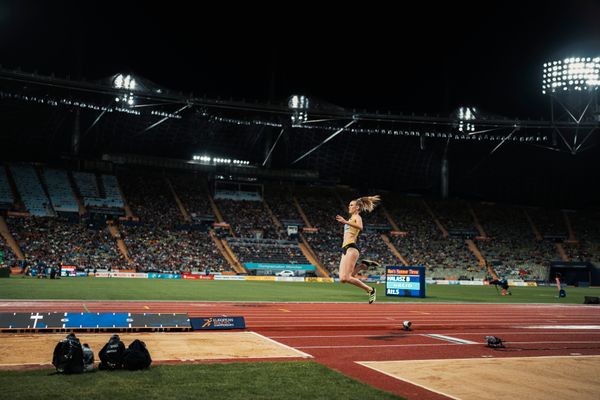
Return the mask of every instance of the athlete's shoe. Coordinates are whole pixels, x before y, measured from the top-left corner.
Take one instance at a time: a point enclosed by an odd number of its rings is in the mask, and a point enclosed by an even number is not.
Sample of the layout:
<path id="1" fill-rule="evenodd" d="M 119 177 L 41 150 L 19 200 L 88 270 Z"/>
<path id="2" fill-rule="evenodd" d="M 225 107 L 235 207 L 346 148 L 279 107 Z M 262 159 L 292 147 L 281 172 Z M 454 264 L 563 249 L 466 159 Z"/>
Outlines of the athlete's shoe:
<path id="1" fill-rule="evenodd" d="M 379 262 L 367 259 L 364 259 L 360 262 L 366 265 L 370 268 L 373 267 L 378 267 L 382 265 Z"/>
<path id="2" fill-rule="evenodd" d="M 369 304 L 372 304 L 376 299 L 376 289 L 375 287 L 371 287 L 372 290 L 370 291 L 369 296 Z"/>

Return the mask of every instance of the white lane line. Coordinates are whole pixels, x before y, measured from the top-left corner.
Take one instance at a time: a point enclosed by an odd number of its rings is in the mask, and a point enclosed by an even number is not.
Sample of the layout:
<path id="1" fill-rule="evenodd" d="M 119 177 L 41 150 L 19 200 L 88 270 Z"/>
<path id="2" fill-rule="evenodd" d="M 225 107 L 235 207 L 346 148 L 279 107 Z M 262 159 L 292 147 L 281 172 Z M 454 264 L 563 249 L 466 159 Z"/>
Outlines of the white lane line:
<path id="1" fill-rule="evenodd" d="M 325 349 L 348 348 L 375 348 L 398 347 L 427 347 L 446 346 L 469 345 L 484 345 L 483 342 L 460 343 L 450 342 L 448 343 L 422 344 L 393 344 L 371 345 L 341 345 L 319 346 L 299 346 L 295 348 L 304 349 Z M 600 345 L 600 341 L 506 341 L 505 343 L 510 346 L 514 345 L 531 344 L 541 345 L 542 344 L 596 344 Z M 559 349 L 548 349 L 551 350 L 561 350 Z"/>
<path id="2" fill-rule="evenodd" d="M 270 338 L 252 331 L 247 332 L 247 333 L 255 335 L 259 337 L 275 344 L 279 346 L 284 347 L 293 351 L 300 354 L 302 356 L 300 357 L 309 358 L 313 358 L 313 356 L 307 353 L 301 351 L 296 348 L 292 347 L 276 341 Z"/>
<path id="3" fill-rule="evenodd" d="M 316 338 L 348 338 L 352 337 L 369 338 L 379 338 L 383 336 L 389 336 L 401 338 L 409 335 L 400 334 L 396 336 L 393 336 L 389 334 L 383 333 L 381 334 L 365 334 L 347 335 L 341 334 L 343 335 L 314 335 L 282 336 L 271 336 L 272 339 L 293 339 Z M 540 334 L 537 331 L 536 334 Z"/>
<path id="4" fill-rule="evenodd" d="M 461 344 L 477 344 L 479 343 L 468 340 L 453 337 L 444 335 L 436 334 L 423 334 L 422 336 L 430 337 L 436 339 L 447 341 L 452 343 Z"/>
<path id="5" fill-rule="evenodd" d="M 466 361 L 477 362 L 481 361 L 481 358 L 477 356 L 478 357 L 462 358 L 431 359 L 406 359 L 400 360 L 378 361 L 355 361 L 360 364 L 364 363 L 383 363 L 392 362 L 400 364 L 415 363 L 422 363 L 452 361 Z M 534 356 L 536 357 L 526 356 L 510 357 L 494 358 L 495 362 L 502 362 L 502 360 L 526 360 L 549 359 L 578 358 L 600 358 L 600 355 L 584 355 L 580 356 L 560 355 L 553 355 L 551 356 Z"/>
<path id="6" fill-rule="evenodd" d="M 453 343 L 436 343 L 434 344 L 401 344 L 395 345 L 391 344 L 381 345 L 349 345 L 327 346 L 299 346 L 296 348 L 306 349 L 310 349 L 347 348 L 376 348 L 399 347 L 425 347 L 448 346 L 456 346 L 459 344 Z M 473 343 L 480 345 L 484 343 Z"/>
<path id="7" fill-rule="evenodd" d="M 600 332 L 596 331 L 581 331 L 567 332 L 545 331 L 503 331 L 499 332 L 494 332 L 494 335 L 548 335 L 600 335 Z M 458 332 L 454 335 L 463 335 L 480 336 L 484 336 L 485 334 L 481 332 Z"/>
<path id="8" fill-rule="evenodd" d="M 410 333 L 392 332 L 391 333 L 371 334 L 365 334 L 347 335 L 343 334 L 339 335 L 306 335 L 284 336 L 269 336 L 273 339 L 299 339 L 312 338 L 316 339 L 325 338 L 348 338 L 352 337 L 371 338 L 377 338 L 383 336 L 389 336 L 401 338 L 405 338 L 410 335 L 414 335 Z M 494 335 L 563 335 L 567 334 L 572 335 L 600 335 L 600 332 L 583 332 L 579 331 L 573 332 L 542 332 L 538 331 L 532 332 L 506 331 L 502 331 L 500 332 L 494 332 Z M 479 332 L 458 332 L 454 335 L 466 335 L 482 337 L 485 336 L 485 333 Z"/>
<path id="9" fill-rule="evenodd" d="M 538 325 L 540 326 L 537 325 L 533 326 L 515 326 L 515 328 L 538 329 L 569 329 L 590 330 L 600 330 L 600 325 Z"/>
<path id="10" fill-rule="evenodd" d="M 512 345 L 515 344 L 596 344 L 600 345 L 600 341 L 508 341 L 508 340 L 503 343 Z"/>
<path id="11" fill-rule="evenodd" d="M 344 325 L 342 326 L 365 327 L 366 331 L 369 327 L 396 326 L 401 328 L 400 320 L 396 323 L 389 321 L 383 321 L 380 323 L 360 323 L 360 321 L 353 320 L 341 321 L 334 321 L 330 324 L 319 324 L 309 323 L 305 324 L 293 319 L 286 321 L 286 327 L 327 327 Z M 429 327 L 442 326 L 459 326 L 463 328 L 469 327 L 478 328 L 482 328 L 482 322 L 478 322 L 434 321 L 430 323 L 421 321 L 412 320 L 413 324 L 426 325 Z M 265 324 L 271 324 L 278 323 L 275 321 L 268 321 L 255 318 L 248 318 L 252 323 L 252 328 L 258 328 L 269 327 L 273 328 L 273 326 Z M 485 322 L 485 327 L 498 326 L 505 327 L 510 324 L 514 324 L 515 320 L 509 321 L 508 320 L 504 322 Z M 517 326 L 512 326 L 512 328 L 524 328 Z"/>

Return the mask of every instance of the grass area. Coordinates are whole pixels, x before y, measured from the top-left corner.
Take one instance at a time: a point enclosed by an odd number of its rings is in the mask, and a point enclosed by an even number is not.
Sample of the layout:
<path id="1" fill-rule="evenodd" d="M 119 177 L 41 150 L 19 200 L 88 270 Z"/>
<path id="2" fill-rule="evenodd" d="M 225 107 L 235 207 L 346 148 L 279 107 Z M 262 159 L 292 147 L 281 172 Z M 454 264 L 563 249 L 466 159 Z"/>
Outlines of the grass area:
<path id="1" fill-rule="evenodd" d="M 83 399 L 117 399 L 121 400 L 134 399 L 155 400 L 176 399 L 226 399 L 230 400 L 265 399 L 355 399 L 359 400 L 380 399 L 399 399 L 401 398 L 356 381 L 326 367 L 313 362 L 281 362 L 273 363 L 256 363 L 203 364 L 187 365 L 158 365 L 144 371 L 97 371 L 93 373 L 74 375 L 50 375 L 55 370 L 0 371 L 0 399 L 20 400 L 25 399 L 49 399 L 53 400 L 62 398 Z"/>
<path id="2" fill-rule="evenodd" d="M 0 299 L 63 299 L 86 300 L 171 300 L 194 301 L 303 301 L 326 302 L 356 302 L 367 301 L 367 294 L 354 286 L 335 283 L 306 283 L 255 281 L 198 281 L 155 279 L 97 278 L 65 278 L 58 280 L 14 277 L 8 279 L 0 279 Z M 566 287 L 567 297 L 558 300 L 556 287 L 512 287 L 513 296 L 499 296 L 494 286 L 427 285 L 425 299 L 386 297 L 384 285 L 376 285 L 378 289 L 378 302 L 472 302 L 582 304 L 585 296 L 600 296 L 600 288 L 586 288 Z"/>

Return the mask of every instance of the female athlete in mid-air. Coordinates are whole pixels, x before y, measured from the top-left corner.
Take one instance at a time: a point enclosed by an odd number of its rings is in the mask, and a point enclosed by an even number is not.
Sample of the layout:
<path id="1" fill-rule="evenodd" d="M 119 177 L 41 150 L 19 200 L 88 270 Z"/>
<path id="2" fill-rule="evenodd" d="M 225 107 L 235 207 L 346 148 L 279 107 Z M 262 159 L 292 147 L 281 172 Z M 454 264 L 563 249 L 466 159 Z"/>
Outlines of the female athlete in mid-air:
<path id="1" fill-rule="evenodd" d="M 344 232 L 342 248 L 342 257 L 340 263 L 339 272 L 340 282 L 352 284 L 366 291 L 369 295 L 369 304 L 373 303 L 376 299 L 376 289 L 367 285 L 353 276 L 358 272 L 355 268 L 360 252 L 356 244 L 358 236 L 363 229 L 362 219 L 360 213 L 364 211 L 372 212 L 381 198 L 377 195 L 373 196 L 361 197 L 350 202 L 348 209 L 350 216 L 348 220 L 339 215 L 336 215 L 336 220 L 344 225 Z M 360 263 L 368 265 L 369 260 L 364 260 Z"/>

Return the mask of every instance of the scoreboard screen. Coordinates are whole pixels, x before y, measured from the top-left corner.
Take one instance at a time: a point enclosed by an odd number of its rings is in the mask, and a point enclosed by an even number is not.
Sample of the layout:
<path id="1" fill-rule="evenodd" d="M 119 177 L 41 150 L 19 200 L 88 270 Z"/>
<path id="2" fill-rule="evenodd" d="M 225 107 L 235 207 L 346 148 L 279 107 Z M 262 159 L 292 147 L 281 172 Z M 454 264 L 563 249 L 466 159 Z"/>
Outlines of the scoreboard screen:
<path id="1" fill-rule="evenodd" d="M 425 267 L 395 266 L 388 266 L 386 270 L 386 296 L 413 297 L 425 297 Z"/>

